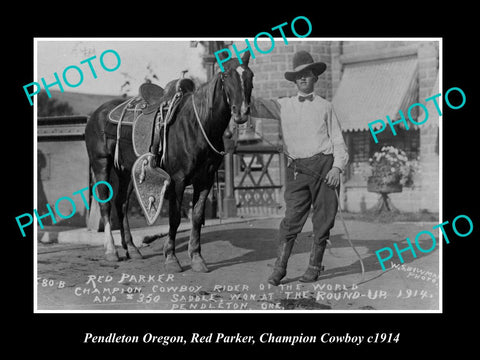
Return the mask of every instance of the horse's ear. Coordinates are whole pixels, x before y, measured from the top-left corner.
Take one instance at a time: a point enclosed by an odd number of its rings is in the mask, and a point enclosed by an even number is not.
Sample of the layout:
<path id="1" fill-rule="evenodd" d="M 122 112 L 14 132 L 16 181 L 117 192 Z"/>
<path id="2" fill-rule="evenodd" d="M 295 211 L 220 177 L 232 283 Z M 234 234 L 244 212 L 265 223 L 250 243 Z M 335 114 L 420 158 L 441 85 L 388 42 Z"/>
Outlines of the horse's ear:
<path id="1" fill-rule="evenodd" d="M 223 59 L 227 58 L 228 54 L 227 55 L 228 49 L 223 49 L 223 51 L 219 51 L 217 52 L 218 54 L 218 58 L 219 56 L 220 60 L 225 60 Z"/>
<path id="2" fill-rule="evenodd" d="M 249 62 L 250 58 L 250 51 L 246 51 L 242 57 L 242 66 L 247 67 L 248 67 Z"/>
<path id="3" fill-rule="evenodd" d="M 239 66 L 240 66 L 239 62 L 237 58 L 233 58 L 223 63 L 223 68 L 224 66 L 225 71 L 227 71 L 231 69 L 235 69 Z"/>

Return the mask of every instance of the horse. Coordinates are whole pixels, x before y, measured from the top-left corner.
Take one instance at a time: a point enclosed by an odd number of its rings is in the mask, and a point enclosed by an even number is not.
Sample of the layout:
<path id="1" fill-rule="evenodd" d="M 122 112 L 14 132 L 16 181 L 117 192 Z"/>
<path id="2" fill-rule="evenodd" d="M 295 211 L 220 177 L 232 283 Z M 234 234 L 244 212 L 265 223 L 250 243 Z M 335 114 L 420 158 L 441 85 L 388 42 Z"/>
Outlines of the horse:
<path id="1" fill-rule="evenodd" d="M 198 272 L 209 272 L 208 268 L 201 254 L 200 234 L 205 218 L 205 201 L 214 182 L 214 176 L 223 159 L 224 149 L 223 135 L 232 119 L 237 124 L 245 123 L 248 119 L 253 83 L 253 73 L 248 66 L 250 54 L 246 52 L 240 61 L 235 58 L 225 63 L 223 72 L 217 72 L 209 82 L 205 83 L 192 92 L 185 94 L 178 106 L 175 117 L 168 126 L 166 153 L 167 157 L 160 167 L 170 175 L 170 183 L 165 193 L 165 198 L 169 204 L 169 231 L 163 245 L 163 252 L 165 259 L 165 268 L 168 273 L 176 273 L 184 271 L 175 253 L 175 238 L 181 219 L 181 208 L 184 191 L 187 185 L 193 185 L 193 205 L 188 252 L 192 270 Z M 113 167 L 116 141 L 105 136 L 105 129 L 109 112 L 125 99 L 116 99 L 105 103 L 93 112 L 85 128 L 85 141 L 93 175 L 96 182 L 103 180 L 109 182 L 110 173 L 112 166 L 119 180 L 114 203 L 119 220 L 122 246 L 126 251 L 126 259 L 142 259 L 143 257 L 138 248 L 133 243 L 127 216 L 129 199 L 133 189 L 133 182 L 131 177 L 132 167 L 136 159 L 133 146 L 127 142 L 120 142 L 122 155 L 119 167 Z M 101 216 L 104 224 L 105 237 L 104 242 L 105 256 L 108 261 L 119 261 L 119 257 L 113 241 L 110 218 L 111 202 L 99 203 Z M 100 198 L 107 199 L 109 190 L 103 183 L 96 187 Z"/>

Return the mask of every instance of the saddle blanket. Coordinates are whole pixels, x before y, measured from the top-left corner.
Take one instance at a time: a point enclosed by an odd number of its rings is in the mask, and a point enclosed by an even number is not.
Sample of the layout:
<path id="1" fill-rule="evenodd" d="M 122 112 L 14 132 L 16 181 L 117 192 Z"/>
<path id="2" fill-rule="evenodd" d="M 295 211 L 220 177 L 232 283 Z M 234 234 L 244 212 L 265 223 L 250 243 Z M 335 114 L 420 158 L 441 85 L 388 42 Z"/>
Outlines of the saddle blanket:
<path id="1" fill-rule="evenodd" d="M 123 117 L 121 124 L 127 126 L 121 126 L 120 133 L 120 141 L 125 142 L 132 143 L 132 126 L 136 118 L 142 113 L 141 108 L 145 106 L 145 101 L 137 97 L 135 98 L 129 98 L 117 106 L 109 112 L 107 121 L 105 127 L 105 134 L 107 138 L 116 139 L 117 137 L 117 127 L 120 120 Z"/>
<path id="2" fill-rule="evenodd" d="M 149 151 L 154 135 L 154 125 L 157 120 L 157 112 L 151 112 L 146 115 L 143 111 L 146 107 L 146 102 L 141 98 L 130 98 L 118 105 L 108 113 L 108 120 L 105 127 L 105 136 L 112 139 L 117 139 L 117 130 L 120 125 L 120 137 L 119 141 L 125 143 L 133 144 L 136 155 L 139 156 Z M 157 124 L 158 128 L 163 127 Z"/>
<path id="3" fill-rule="evenodd" d="M 132 126 L 121 126 L 120 133 L 120 142 L 127 143 L 132 143 Z M 107 121 L 105 125 L 105 136 L 108 138 L 115 140 L 117 137 L 117 124 Z"/>

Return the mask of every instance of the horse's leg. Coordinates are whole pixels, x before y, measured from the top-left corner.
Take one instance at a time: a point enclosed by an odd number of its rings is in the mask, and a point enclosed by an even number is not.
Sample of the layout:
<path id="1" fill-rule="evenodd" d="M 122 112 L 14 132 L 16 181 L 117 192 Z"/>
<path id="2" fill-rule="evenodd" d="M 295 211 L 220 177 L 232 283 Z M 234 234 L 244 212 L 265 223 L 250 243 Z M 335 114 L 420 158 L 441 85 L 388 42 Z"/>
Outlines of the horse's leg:
<path id="1" fill-rule="evenodd" d="M 127 258 L 136 259 L 142 259 L 143 257 L 140 252 L 133 243 L 132 237 L 128 220 L 128 211 L 129 201 L 133 188 L 133 183 L 129 172 L 119 171 L 117 173 L 119 180 L 119 187 L 115 202 L 116 210 L 120 225 L 120 229 L 122 241 L 122 247 L 126 250 Z"/>
<path id="2" fill-rule="evenodd" d="M 100 210 L 104 225 L 105 241 L 104 239 L 105 256 L 108 261 L 119 261 L 118 254 L 114 244 L 114 240 L 111 231 L 110 215 L 111 211 L 111 206 L 110 201 L 103 203 L 99 202 Z M 96 182 L 103 181 L 109 182 L 109 175 L 112 164 L 108 157 L 96 158 L 92 163 L 92 168 Z M 110 196 L 109 189 L 104 184 L 101 184 L 96 187 L 98 199 L 106 199 Z"/>
<path id="3" fill-rule="evenodd" d="M 182 272 L 183 270 L 175 254 L 175 240 L 177 231 L 181 221 L 181 207 L 185 186 L 183 182 L 172 182 L 169 187 L 168 193 L 169 207 L 169 233 L 164 243 L 165 266 L 167 273 L 175 273 Z"/>
<path id="4" fill-rule="evenodd" d="M 190 238 L 188 248 L 188 253 L 191 260 L 191 266 L 193 271 L 200 272 L 208 272 L 208 268 L 201 254 L 201 248 L 200 239 L 201 227 L 204 223 L 205 219 L 205 205 L 207 197 L 209 193 L 212 182 L 208 182 L 208 184 L 194 184 L 192 219 L 192 224 Z"/>

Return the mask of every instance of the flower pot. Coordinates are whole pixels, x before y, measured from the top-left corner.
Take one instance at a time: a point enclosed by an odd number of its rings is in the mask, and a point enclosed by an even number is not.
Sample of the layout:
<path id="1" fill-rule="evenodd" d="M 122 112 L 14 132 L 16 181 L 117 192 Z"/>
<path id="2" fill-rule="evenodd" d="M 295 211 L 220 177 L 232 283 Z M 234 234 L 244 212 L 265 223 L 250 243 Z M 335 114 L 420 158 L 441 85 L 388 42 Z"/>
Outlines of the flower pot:
<path id="1" fill-rule="evenodd" d="M 402 192 L 403 188 L 401 184 L 397 183 L 381 184 L 379 180 L 374 177 L 369 177 L 367 183 L 367 189 L 369 192 L 382 193 L 395 193 Z"/>

